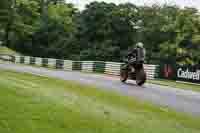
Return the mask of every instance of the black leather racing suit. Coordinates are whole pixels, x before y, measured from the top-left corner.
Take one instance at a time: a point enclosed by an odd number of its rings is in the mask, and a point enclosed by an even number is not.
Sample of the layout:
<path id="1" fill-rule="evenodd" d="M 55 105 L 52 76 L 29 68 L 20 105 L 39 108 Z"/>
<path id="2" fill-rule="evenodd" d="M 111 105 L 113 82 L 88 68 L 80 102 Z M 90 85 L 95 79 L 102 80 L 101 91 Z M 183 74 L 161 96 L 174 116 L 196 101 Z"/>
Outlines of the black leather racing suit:
<path id="1" fill-rule="evenodd" d="M 139 62 L 144 63 L 145 57 L 145 49 L 143 48 L 137 48 L 139 47 L 132 49 L 128 54 L 128 60 L 130 60 L 132 56 L 135 56 L 136 58 L 136 62 Z"/>

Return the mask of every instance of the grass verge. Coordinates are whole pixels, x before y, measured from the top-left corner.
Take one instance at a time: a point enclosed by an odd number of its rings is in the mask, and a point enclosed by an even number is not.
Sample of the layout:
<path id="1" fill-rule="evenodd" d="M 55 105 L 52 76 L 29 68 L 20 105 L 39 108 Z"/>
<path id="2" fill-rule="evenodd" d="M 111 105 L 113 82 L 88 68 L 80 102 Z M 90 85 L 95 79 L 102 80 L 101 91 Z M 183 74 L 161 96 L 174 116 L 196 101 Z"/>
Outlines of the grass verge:
<path id="1" fill-rule="evenodd" d="M 77 83 L 53 78 L 49 78 L 7 71 L 0 71 L 0 127 L 0 132 L 5 133 L 71 133 L 148 133 L 200 133 L 200 118 L 193 118 L 181 113 L 176 113 L 165 108 L 157 107 L 147 103 L 141 103 L 129 97 L 122 96 L 109 92 L 105 92 L 94 87 L 81 85 Z"/>
<path id="2" fill-rule="evenodd" d="M 13 55 L 18 55 L 20 54 L 15 51 L 9 48 L 1 46 L 0 49 L 0 54 L 4 54 Z"/>
<path id="3" fill-rule="evenodd" d="M 195 91 L 200 92 L 200 85 L 191 84 L 183 83 L 178 82 L 169 80 L 151 80 L 147 82 L 149 82 L 149 83 L 161 85 L 166 86 L 173 87 L 181 89 L 191 90 Z"/>

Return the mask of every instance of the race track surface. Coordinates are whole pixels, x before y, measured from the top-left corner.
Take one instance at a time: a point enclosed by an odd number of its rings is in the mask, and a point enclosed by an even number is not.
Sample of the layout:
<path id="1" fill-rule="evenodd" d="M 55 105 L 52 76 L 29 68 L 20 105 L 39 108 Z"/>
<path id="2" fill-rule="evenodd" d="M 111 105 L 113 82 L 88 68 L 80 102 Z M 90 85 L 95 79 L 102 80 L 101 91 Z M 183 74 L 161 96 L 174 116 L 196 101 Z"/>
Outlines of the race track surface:
<path id="1" fill-rule="evenodd" d="M 0 63 L 0 69 L 9 70 L 13 70 L 19 72 L 24 72 L 42 76 L 45 76 L 58 78 L 66 80 L 77 81 L 84 84 L 98 86 L 96 87 L 101 88 L 105 90 L 115 91 L 121 94 L 122 95 L 128 95 L 143 101 L 147 101 L 152 103 L 163 107 L 167 107 L 179 112 L 183 112 L 196 116 L 200 116 L 200 93 L 191 91 L 189 90 L 185 90 L 168 87 L 158 86 L 160 85 L 146 84 L 145 86 L 141 87 L 136 86 L 133 81 L 131 81 L 126 84 L 121 83 L 117 77 L 110 76 L 106 75 L 93 74 L 77 72 L 73 72 L 58 70 L 51 70 L 43 68 L 38 68 L 29 66 L 25 66 L 13 64 L 7 64 L 9 63 L 4 64 Z"/>

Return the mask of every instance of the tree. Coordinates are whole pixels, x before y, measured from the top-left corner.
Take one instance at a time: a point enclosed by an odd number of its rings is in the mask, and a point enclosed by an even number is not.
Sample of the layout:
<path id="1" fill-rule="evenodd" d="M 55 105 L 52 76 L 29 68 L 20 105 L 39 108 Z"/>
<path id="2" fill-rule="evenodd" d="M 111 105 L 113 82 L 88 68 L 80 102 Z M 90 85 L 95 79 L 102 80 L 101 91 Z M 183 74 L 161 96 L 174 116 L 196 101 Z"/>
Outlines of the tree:
<path id="1" fill-rule="evenodd" d="M 185 8 L 183 9 L 176 6 L 163 5 L 143 6 L 139 6 L 129 3 L 121 4 L 117 5 L 113 3 L 97 2 L 93 2 L 87 5 L 85 10 L 79 11 L 75 8 L 73 4 L 66 4 L 64 0 L 2 0 L 0 7 L 0 39 L 8 46 L 28 55 L 35 56 L 80 60 L 95 60 L 118 61 L 126 55 L 128 50 L 133 47 L 138 41 L 142 41 L 144 43 L 147 50 L 147 63 L 159 63 L 162 61 L 171 61 L 183 64 L 194 64 L 199 63 L 200 59 L 199 51 L 200 47 L 200 16 L 197 9 L 191 8 Z"/>
<path id="2" fill-rule="evenodd" d="M 13 9 L 14 1 L 12 0 L 7 0 L 9 1 L 4 0 L 1 2 L 0 9 L 0 27 L 3 35 L 2 40 L 4 45 L 8 45 L 9 43 L 9 36 L 10 26 L 12 23 Z"/>
<path id="3" fill-rule="evenodd" d="M 153 5 L 152 7 L 148 7 L 144 6 L 145 7 L 140 7 L 140 16 L 142 20 L 143 24 L 142 22 L 141 36 L 140 41 L 142 41 L 144 43 L 147 50 L 147 59 L 146 57 L 147 63 L 156 63 L 155 61 L 159 58 L 158 55 L 158 54 L 160 47 L 159 45 L 163 43 L 170 38 L 167 38 L 168 34 L 167 34 L 163 31 L 162 30 L 164 24 L 165 26 L 165 17 L 162 13 L 163 8 L 157 5 Z"/>
<path id="4" fill-rule="evenodd" d="M 118 6 L 112 3 L 108 4 L 103 2 L 94 2 L 90 4 L 89 4 L 83 12 L 81 12 L 78 25 L 79 25 L 79 35 L 78 35 L 80 39 L 81 55 L 81 59 L 86 60 L 84 59 L 95 60 L 105 60 L 105 59 L 113 61 L 119 61 L 125 52 L 127 52 L 128 48 L 134 45 L 136 41 L 136 38 L 134 38 L 136 35 L 136 31 L 133 27 L 132 23 L 134 23 L 138 21 L 138 10 L 136 6 L 130 3 L 118 5 Z"/>
<path id="5" fill-rule="evenodd" d="M 17 43 L 17 49 L 22 52 L 26 54 L 37 56 L 45 57 L 64 58 L 68 57 L 77 49 L 73 49 L 74 46 L 70 46 L 76 44 L 71 42 L 73 42 L 72 35 L 75 29 L 74 23 L 73 22 L 73 18 L 76 13 L 76 8 L 74 8 L 71 4 L 61 3 L 57 3 L 56 5 L 53 3 L 49 3 L 47 9 L 47 13 L 45 18 L 41 19 L 40 20 L 36 19 L 36 22 L 40 22 L 39 25 L 39 29 L 37 29 L 34 33 L 30 35 L 20 39 Z M 41 15 L 43 12 L 42 7 L 40 7 L 41 11 L 40 9 Z M 40 53 L 37 52 L 40 51 Z"/>
<path id="6" fill-rule="evenodd" d="M 177 34 L 176 43 L 177 51 L 176 51 L 178 59 L 178 63 L 185 64 L 195 64 L 199 62 L 200 60 L 200 59 L 197 53 L 198 53 L 199 49 L 199 44 L 198 39 L 200 32 L 200 21 L 199 17 L 198 10 L 193 8 L 186 8 L 184 9 L 179 11 L 179 12 L 177 15 L 176 23 L 175 27 Z"/>
<path id="7" fill-rule="evenodd" d="M 196 33 L 199 33 L 199 23 L 200 25 L 198 12 L 196 9 L 190 8 L 181 9 L 175 6 L 170 6 L 166 5 L 162 6 L 155 6 L 155 5 L 151 7 L 142 7 L 140 12 L 143 19 L 142 34 L 143 36 L 141 40 L 146 43 L 145 44 L 146 48 L 148 49 L 147 54 L 147 59 L 148 63 L 156 62 L 160 62 L 160 60 L 171 62 L 173 58 L 174 63 L 175 62 L 191 64 L 197 63 L 198 62 L 193 60 L 197 60 L 197 57 L 192 54 L 189 55 L 188 53 L 191 53 L 191 50 L 195 50 L 193 52 L 198 49 L 194 49 L 193 45 L 193 41 Z M 198 53 L 197 51 L 194 53 Z"/>

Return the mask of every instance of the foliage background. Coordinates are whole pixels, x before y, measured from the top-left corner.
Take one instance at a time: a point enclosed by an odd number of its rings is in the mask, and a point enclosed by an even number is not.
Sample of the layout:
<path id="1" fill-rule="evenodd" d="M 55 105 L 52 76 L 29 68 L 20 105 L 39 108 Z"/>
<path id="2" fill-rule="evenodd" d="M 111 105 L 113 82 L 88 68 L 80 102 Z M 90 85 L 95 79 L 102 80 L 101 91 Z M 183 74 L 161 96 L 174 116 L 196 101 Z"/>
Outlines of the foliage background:
<path id="1" fill-rule="evenodd" d="M 1 0 L 0 11 L 0 39 L 4 45 L 26 55 L 34 56 L 58 58 L 62 59 L 85 60 L 119 61 L 125 56 L 128 50 L 134 46 L 136 42 L 141 41 L 144 43 L 147 50 L 146 63 L 176 62 L 180 64 L 200 64 L 200 14 L 198 10 L 194 8 L 181 8 L 177 6 L 164 5 L 138 6 L 128 3 L 117 5 L 113 3 L 97 2 L 90 3 L 84 10 L 80 11 L 72 4 L 67 3 L 63 0 Z"/>

